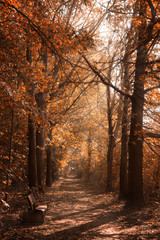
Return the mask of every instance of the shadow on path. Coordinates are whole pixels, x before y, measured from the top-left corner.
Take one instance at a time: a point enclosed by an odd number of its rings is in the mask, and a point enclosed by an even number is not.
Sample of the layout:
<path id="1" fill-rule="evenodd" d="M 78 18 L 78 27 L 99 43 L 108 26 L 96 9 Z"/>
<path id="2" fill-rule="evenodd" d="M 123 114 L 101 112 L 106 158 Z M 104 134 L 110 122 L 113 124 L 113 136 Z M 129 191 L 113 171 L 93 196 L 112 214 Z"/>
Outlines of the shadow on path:
<path id="1" fill-rule="evenodd" d="M 143 240 L 148 239 L 152 239 L 156 240 L 160 239 L 159 231 L 160 225 L 158 225 L 158 218 L 157 222 L 153 222 L 153 215 L 151 215 L 147 209 L 142 211 L 132 211 L 124 208 L 124 202 L 117 200 L 113 194 L 97 193 L 86 188 L 81 184 L 80 180 L 73 177 L 61 178 L 54 184 L 52 188 L 48 188 L 44 198 L 44 203 L 48 205 L 48 209 L 45 221 L 45 223 L 39 226 L 28 226 L 16 225 L 10 232 L 10 237 L 12 233 L 12 238 L 6 237 L 3 239 L 25 239 L 54 240 L 60 240 L 97 239 L 126 239 L 130 240 L 135 239 Z"/>

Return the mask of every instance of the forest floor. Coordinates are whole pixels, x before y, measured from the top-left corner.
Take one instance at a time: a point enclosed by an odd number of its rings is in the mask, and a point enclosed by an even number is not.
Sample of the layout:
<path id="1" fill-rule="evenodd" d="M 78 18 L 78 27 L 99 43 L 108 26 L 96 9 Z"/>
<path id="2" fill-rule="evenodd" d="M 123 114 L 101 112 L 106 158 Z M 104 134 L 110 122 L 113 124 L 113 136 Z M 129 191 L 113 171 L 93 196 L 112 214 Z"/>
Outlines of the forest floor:
<path id="1" fill-rule="evenodd" d="M 41 195 L 39 199 L 43 204 L 47 204 L 48 208 L 44 223 L 38 226 L 28 225 L 23 225 L 21 221 L 20 216 L 26 206 L 26 204 L 22 192 L 16 191 L 14 197 L 10 203 L 10 209 L 3 212 L 0 217 L 0 239 L 12 240 L 21 239 L 56 240 L 77 240 L 98 239 L 96 240 L 105 239 L 126 239 L 130 240 L 155 239 L 160 239 L 160 203 L 155 201 L 147 208 L 140 210 L 135 210 L 124 208 L 125 205 L 123 201 L 119 201 L 115 195 L 99 193 L 85 187 L 80 181 L 80 180 L 73 177 L 68 177 L 66 178 L 61 178 L 54 183 L 52 187 L 46 189 L 45 195 Z"/>

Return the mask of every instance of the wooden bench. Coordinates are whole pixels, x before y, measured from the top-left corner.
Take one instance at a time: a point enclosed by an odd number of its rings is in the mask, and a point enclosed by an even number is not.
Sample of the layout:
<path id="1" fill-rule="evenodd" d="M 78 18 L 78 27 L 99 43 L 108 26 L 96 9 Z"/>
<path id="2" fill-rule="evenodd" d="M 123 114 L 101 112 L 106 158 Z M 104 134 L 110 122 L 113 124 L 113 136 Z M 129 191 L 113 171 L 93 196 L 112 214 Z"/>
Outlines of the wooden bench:
<path id="1" fill-rule="evenodd" d="M 36 205 L 36 201 L 34 196 L 32 192 L 30 192 L 27 197 L 29 203 L 29 207 L 28 211 L 23 213 L 22 219 L 23 223 L 34 224 L 35 224 L 35 225 L 44 223 L 45 215 L 46 215 L 47 205 Z"/>

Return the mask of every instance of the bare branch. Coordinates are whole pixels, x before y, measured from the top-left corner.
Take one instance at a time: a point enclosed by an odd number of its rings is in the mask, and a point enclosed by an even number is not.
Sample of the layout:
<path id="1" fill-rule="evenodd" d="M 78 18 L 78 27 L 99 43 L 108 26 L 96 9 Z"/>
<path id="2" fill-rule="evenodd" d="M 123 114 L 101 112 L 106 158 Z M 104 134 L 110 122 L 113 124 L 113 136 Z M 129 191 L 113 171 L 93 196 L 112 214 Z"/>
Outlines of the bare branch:
<path id="1" fill-rule="evenodd" d="M 132 97 L 131 95 L 126 93 L 122 91 L 118 88 L 109 82 L 108 78 L 105 76 L 101 76 L 103 75 L 99 72 L 100 71 L 96 69 L 89 61 L 86 57 L 87 56 L 82 55 L 83 58 L 94 73 L 99 77 L 101 81 L 104 85 L 109 86 L 122 95 L 127 97 L 131 99 L 132 101 Z"/>
<path id="2" fill-rule="evenodd" d="M 149 88 L 144 91 L 145 94 L 155 89 L 156 89 L 160 88 L 160 85 L 159 85 L 157 86 L 156 86 Z"/>
<path id="3" fill-rule="evenodd" d="M 92 80 L 81 92 L 76 98 L 77 99 L 74 99 L 70 106 L 65 110 L 64 115 L 74 106 L 72 105 L 76 105 L 75 104 L 80 98 L 90 85 L 92 82 Z"/>
<path id="4" fill-rule="evenodd" d="M 160 134 L 158 133 L 147 132 L 145 133 L 147 137 L 154 138 L 160 138 Z"/>

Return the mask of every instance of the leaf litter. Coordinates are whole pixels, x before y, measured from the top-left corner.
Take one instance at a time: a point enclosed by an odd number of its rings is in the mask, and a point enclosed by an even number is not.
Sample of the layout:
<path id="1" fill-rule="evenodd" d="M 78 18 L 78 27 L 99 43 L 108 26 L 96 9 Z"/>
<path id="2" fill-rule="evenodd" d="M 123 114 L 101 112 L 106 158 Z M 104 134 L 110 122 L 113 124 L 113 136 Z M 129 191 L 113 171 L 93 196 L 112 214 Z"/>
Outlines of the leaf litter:
<path id="1" fill-rule="evenodd" d="M 148 207 L 141 210 L 134 210 L 125 207 L 125 202 L 118 200 L 118 197 L 114 194 L 99 193 L 92 189 L 85 187 L 80 180 L 72 176 L 65 178 L 62 177 L 55 182 L 51 188 L 46 188 L 45 194 L 39 194 L 38 198 L 41 203 L 47 204 L 48 208 L 46 215 L 44 224 L 38 226 L 28 225 L 22 225 L 21 216 L 27 205 L 26 194 L 24 190 L 12 192 L 11 197 L 9 202 L 10 208 L 5 211 L 1 212 L 0 221 L 0 239 L 11 240 L 21 239 L 54 240 L 67 240 L 106 239 L 143 240 L 148 239 L 148 240 L 152 239 L 156 240 L 160 239 L 160 203 L 155 201 Z"/>

